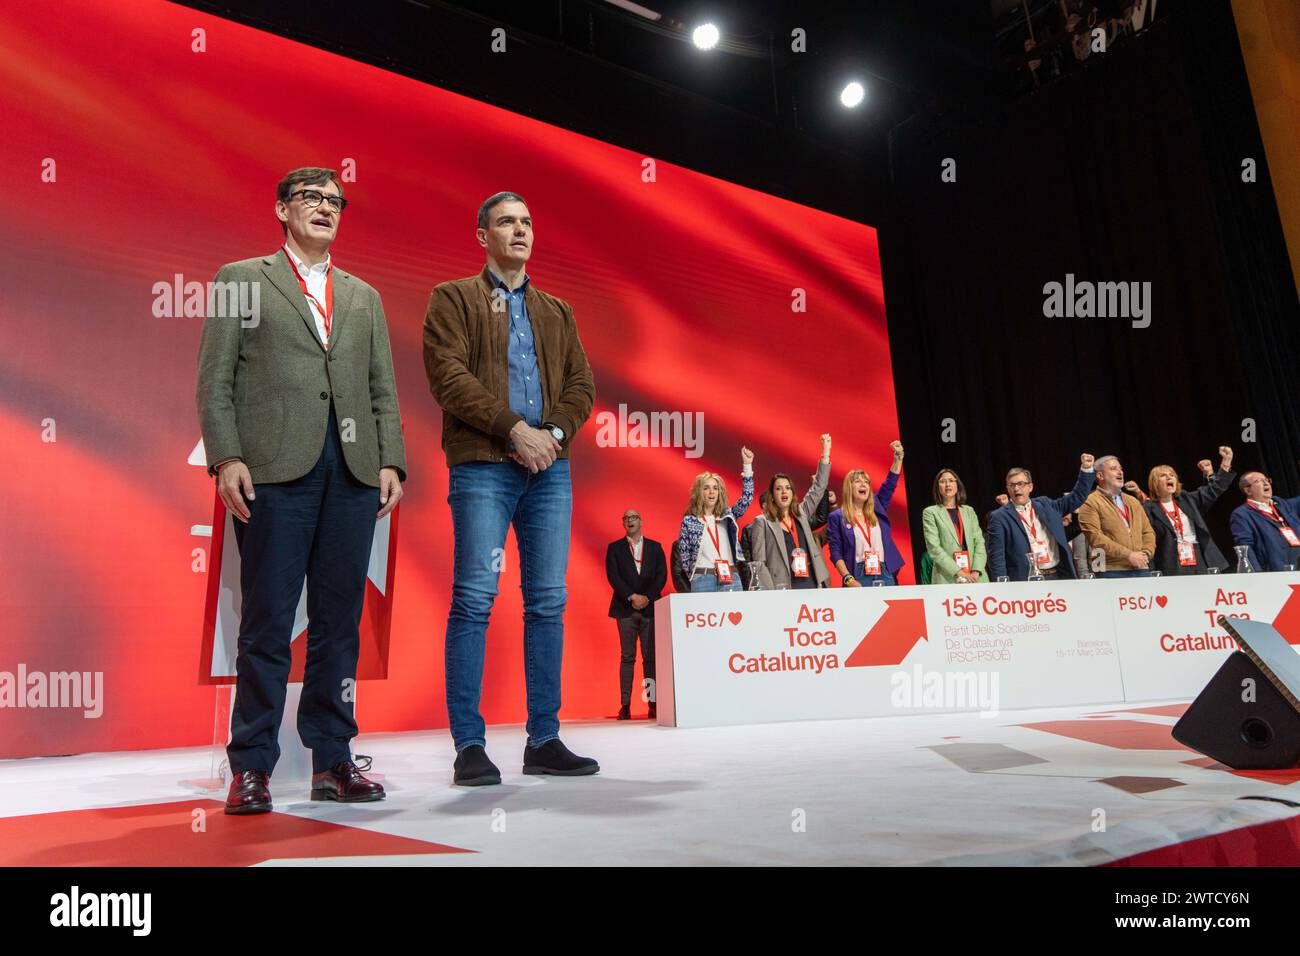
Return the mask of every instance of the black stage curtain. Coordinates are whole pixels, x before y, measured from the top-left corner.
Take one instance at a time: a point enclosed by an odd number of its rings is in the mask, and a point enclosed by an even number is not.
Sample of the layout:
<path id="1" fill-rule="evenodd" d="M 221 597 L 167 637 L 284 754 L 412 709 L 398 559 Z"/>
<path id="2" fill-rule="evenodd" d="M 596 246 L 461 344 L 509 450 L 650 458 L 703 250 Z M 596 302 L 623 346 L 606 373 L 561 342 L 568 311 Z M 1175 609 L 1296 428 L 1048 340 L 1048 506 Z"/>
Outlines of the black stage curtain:
<path id="1" fill-rule="evenodd" d="M 953 115 L 918 118 L 893 133 L 893 206 L 880 234 L 893 368 L 904 443 L 915 560 L 924 552 L 919 519 L 939 467 L 956 468 L 981 516 L 992 507 L 1011 466 L 1031 468 L 1037 494 L 1061 495 L 1071 486 L 1081 451 L 1119 455 L 1127 476 L 1143 486 L 1153 464 L 1172 464 L 1187 486 L 1200 484 L 1194 464 L 1230 444 L 1237 470 L 1264 469 L 1282 495 L 1300 494 L 1295 364 L 1300 360 L 1300 310 L 1229 4 L 1217 1 L 1176 9 L 1126 45 L 1089 58 L 1083 70 L 983 116 Z M 1045 318 L 1043 284 L 1066 281 L 1067 272 L 1079 280 L 1150 282 L 1150 327 L 1138 329 L 1122 318 Z M 1243 497 L 1234 488 L 1209 515 L 1214 536 L 1227 546 L 1227 515 Z M 1242 182 L 1242 160 L 1257 162 L 1257 182 Z M 956 183 L 941 181 L 942 162 L 956 161 Z M 1254 443 L 1243 438 L 1244 418 L 1255 422 Z M 956 441 L 943 441 L 947 419 L 954 423 Z"/>

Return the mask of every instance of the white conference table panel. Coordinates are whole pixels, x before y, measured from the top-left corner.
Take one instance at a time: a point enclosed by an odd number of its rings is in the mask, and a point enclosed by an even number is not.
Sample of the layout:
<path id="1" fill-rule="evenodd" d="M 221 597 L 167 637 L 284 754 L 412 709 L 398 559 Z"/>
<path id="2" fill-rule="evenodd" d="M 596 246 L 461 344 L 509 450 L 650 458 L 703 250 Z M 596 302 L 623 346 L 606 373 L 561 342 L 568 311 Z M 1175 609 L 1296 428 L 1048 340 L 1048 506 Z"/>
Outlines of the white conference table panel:
<path id="1" fill-rule="evenodd" d="M 1236 647 L 1232 638 L 1216 623 L 1219 615 L 1243 617 L 1273 623 L 1293 644 L 1300 640 L 1300 597 L 1293 597 L 1300 586 L 1300 573 L 1263 573 L 1151 578 L 1104 582 L 1110 589 L 1112 628 L 1118 639 L 1126 700 L 1135 701 L 1196 696 Z"/>
<path id="2" fill-rule="evenodd" d="M 1287 604 L 1300 585 L 1300 573 L 1162 578 L 818 590 L 666 595 L 656 606 L 657 701 L 660 723 L 682 727 L 956 711 L 978 711 L 1193 697 L 1234 647 L 1207 612 L 1236 613 L 1276 622 L 1294 643 L 1300 643 L 1300 597 Z"/>
<path id="3" fill-rule="evenodd" d="M 1104 626 L 1098 630 L 1095 605 L 1084 608 L 1053 585 L 933 586 L 669 595 L 655 619 L 668 622 L 657 638 L 657 686 L 661 721 L 683 727 L 775 721 L 1044 706 L 1065 703 L 1123 701 L 1123 688 L 1107 605 L 1102 604 Z"/>

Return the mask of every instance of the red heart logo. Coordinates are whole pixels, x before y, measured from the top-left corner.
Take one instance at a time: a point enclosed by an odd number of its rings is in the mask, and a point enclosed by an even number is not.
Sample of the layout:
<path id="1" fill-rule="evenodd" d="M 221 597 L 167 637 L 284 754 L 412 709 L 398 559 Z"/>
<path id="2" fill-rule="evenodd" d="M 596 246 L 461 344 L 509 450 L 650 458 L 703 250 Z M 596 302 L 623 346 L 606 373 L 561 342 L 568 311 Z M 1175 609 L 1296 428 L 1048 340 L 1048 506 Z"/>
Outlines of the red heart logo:
<path id="1" fill-rule="evenodd" d="M 1167 596 L 1162 595 L 1155 598 L 1156 603 L 1162 608 L 1164 608 L 1168 601 Z"/>
<path id="2" fill-rule="evenodd" d="M 729 621 L 734 625 L 738 625 L 743 617 L 742 613 L 734 611 L 728 614 Z"/>

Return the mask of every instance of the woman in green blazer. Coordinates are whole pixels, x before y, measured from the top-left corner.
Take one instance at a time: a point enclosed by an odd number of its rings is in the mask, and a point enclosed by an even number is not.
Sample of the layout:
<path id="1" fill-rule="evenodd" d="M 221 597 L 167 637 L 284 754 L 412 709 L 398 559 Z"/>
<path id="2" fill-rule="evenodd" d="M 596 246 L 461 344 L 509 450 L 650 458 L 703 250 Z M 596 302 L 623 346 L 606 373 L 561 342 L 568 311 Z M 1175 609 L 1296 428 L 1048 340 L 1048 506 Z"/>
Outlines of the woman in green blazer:
<path id="1" fill-rule="evenodd" d="M 939 584 L 986 582 L 986 552 L 984 539 L 975 510 L 967 504 L 964 485 L 952 469 L 943 469 L 937 474 L 933 484 L 934 505 L 927 507 L 922 514 L 922 528 L 927 551 L 933 566 L 930 583 Z"/>

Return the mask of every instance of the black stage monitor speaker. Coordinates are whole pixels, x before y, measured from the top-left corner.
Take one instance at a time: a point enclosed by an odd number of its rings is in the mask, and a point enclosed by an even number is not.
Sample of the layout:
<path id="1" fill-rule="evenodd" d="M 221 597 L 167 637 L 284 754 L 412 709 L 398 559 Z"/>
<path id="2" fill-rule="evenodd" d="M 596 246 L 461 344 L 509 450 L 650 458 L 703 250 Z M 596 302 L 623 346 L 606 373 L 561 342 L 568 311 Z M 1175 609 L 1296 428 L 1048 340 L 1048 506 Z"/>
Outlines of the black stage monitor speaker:
<path id="1" fill-rule="evenodd" d="M 1269 624 L 1241 618 L 1219 617 L 1219 622 L 1236 640 L 1241 649 L 1231 655 L 1171 730 L 1174 739 L 1234 769 L 1280 769 L 1294 767 L 1300 762 L 1300 654 Z"/>

